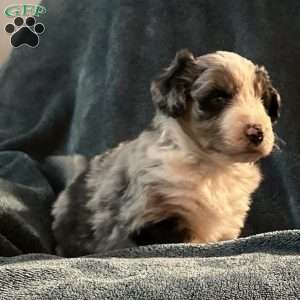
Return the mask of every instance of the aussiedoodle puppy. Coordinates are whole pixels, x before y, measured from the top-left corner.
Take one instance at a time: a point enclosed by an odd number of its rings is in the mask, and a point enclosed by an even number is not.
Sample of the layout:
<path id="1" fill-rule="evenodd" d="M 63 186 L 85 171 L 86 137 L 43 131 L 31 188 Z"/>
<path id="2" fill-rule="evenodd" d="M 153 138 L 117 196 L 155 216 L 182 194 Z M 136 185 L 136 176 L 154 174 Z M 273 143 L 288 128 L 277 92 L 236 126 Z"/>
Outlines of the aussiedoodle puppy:
<path id="1" fill-rule="evenodd" d="M 195 57 L 187 50 L 179 51 L 171 64 L 151 85 L 151 91 L 156 113 L 149 128 L 141 133 L 135 140 L 123 143 L 108 152 L 90 159 L 79 156 L 73 158 L 77 170 L 77 174 L 55 202 L 52 213 L 54 218 L 53 229 L 57 244 L 58 254 L 65 256 L 77 256 L 138 245 L 181 242 L 206 243 L 237 238 L 244 223 L 249 207 L 251 194 L 256 190 L 262 178 L 256 162 L 271 153 L 274 145 L 274 134 L 272 125 L 279 116 L 280 96 L 273 86 L 265 68 L 254 64 L 249 60 L 234 53 L 222 51 Z"/>

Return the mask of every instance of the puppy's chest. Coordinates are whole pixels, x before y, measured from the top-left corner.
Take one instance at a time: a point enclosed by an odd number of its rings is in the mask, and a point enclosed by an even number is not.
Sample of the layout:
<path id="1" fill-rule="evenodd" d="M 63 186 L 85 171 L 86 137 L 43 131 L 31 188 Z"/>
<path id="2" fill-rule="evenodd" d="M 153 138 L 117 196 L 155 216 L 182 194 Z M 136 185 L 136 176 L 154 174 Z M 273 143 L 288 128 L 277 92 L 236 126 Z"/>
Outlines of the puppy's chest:
<path id="1" fill-rule="evenodd" d="M 237 165 L 229 168 L 215 168 L 210 165 L 200 164 L 188 164 L 172 160 L 165 167 L 167 192 L 176 204 L 183 207 L 186 210 L 192 213 L 197 212 L 198 215 L 205 212 L 207 214 L 221 217 L 225 215 L 227 217 L 245 213 L 248 210 L 250 195 L 258 186 L 260 179 L 260 173 L 256 166 Z"/>

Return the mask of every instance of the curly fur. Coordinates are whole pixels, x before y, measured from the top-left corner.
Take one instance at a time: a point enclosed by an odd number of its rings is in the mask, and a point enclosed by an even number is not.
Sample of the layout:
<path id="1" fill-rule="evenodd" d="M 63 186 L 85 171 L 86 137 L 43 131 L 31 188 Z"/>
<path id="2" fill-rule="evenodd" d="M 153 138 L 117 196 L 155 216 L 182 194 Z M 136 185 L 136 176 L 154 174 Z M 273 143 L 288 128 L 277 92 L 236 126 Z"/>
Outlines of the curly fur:
<path id="1" fill-rule="evenodd" d="M 237 238 L 243 225 L 249 208 L 251 195 L 261 182 L 261 175 L 256 162 L 271 152 L 274 144 L 274 135 L 271 124 L 278 118 L 280 102 L 279 94 L 273 86 L 265 69 L 234 53 L 221 51 L 195 58 L 188 50 L 178 52 L 172 63 L 151 85 L 152 96 L 157 111 L 152 123 L 151 129 L 143 131 L 136 139 L 122 144 L 106 153 L 89 160 L 81 157 L 74 157 L 74 165 L 78 162 L 80 166 L 78 174 L 61 194 L 55 203 L 52 211 L 54 218 L 53 229 L 58 245 L 58 253 L 65 256 L 75 256 L 144 244 L 182 242 L 191 242 L 204 243 Z M 251 144 L 244 131 L 252 124 L 259 124 L 265 139 L 259 144 Z"/>

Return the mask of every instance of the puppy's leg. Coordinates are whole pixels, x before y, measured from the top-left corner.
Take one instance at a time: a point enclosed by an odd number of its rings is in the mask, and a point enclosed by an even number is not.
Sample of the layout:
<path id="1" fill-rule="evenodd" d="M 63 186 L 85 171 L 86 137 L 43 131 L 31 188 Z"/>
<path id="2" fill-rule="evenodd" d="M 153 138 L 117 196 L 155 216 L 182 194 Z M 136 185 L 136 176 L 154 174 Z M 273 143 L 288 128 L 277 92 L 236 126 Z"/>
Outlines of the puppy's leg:
<path id="1" fill-rule="evenodd" d="M 131 235 L 131 239 L 138 245 L 162 244 L 167 243 L 182 243 L 188 241 L 190 238 L 188 231 L 180 227 L 180 222 L 179 218 L 175 217 L 171 217 L 156 223 L 151 223 L 145 224 L 142 228 L 135 232 Z"/>
<path id="2" fill-rule="evenodd" d="M 241 230 L 240 228 L 235 228 L 237 229 L 230 229 L 225 232 L 227 233 L 223 233 L 219 240 L 221 241 L 237 239 L 239 237 Z"/>

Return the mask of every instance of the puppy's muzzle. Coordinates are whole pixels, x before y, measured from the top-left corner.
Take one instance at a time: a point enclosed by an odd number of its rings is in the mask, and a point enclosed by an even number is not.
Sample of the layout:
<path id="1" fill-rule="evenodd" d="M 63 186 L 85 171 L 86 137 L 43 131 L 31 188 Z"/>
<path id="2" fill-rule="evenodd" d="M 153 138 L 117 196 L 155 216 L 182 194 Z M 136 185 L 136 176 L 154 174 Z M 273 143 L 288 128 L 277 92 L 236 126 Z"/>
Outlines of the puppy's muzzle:
<path id="1" fill-rule="evenodd" d="M 257 124 L 248 124 L 246 127 L 245 134 L 251 145 L 258 146 L 263 142 L 264 136 L 263 129 L 262 131 L 261 125 Z"/>

